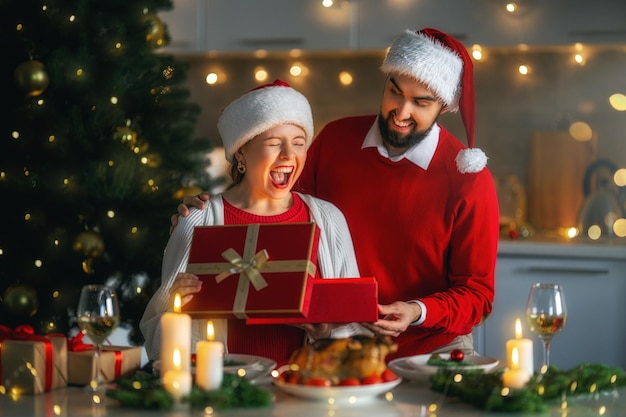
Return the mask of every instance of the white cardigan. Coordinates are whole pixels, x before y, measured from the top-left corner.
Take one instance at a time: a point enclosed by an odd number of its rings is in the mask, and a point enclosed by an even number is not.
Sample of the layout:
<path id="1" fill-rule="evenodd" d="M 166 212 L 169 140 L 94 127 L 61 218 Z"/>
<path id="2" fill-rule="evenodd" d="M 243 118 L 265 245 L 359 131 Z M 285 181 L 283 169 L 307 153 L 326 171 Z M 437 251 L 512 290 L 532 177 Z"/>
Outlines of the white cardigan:
<path id="1" fill-rule="evenodd" d="M 186 271 L 194 226 L 224 225 L 224 207 L 222 195 L 212 196 L 203 210 L 192 208 L 188 217 L 179 217 L 179 224 L 174 228 L 166 247 L 162 267 L 161 285 L 148 303 L 140 323 L 140 328 L 146 340 L 145 345 L 149 359 L 153 360 L 158 358 L 160 353 L 160 330 L 159 321 L 162 314 L 171 308 L 169 290 L 178 273 Z M 351 237 L 346 220 L 341 211 L 332 204 L 309 195 L 298 193 L 310 210 L 311 218 L 320 228 L 320 236 L 318 252 L 318 260 L 322 278 L 354 278 L 360 276 Z M 345 337 L 355 334 L 371 334 L 368 330 L 356 323 L 351 323 L 333 329 L 331 337 Z M 206 339 L 206 320 L 192 320 L 192 351 L 195 351 L 195 341 Z M 213 320 L 217 333 L 225 337 L 222 341 L 226 344 L 226 320 Z"/>

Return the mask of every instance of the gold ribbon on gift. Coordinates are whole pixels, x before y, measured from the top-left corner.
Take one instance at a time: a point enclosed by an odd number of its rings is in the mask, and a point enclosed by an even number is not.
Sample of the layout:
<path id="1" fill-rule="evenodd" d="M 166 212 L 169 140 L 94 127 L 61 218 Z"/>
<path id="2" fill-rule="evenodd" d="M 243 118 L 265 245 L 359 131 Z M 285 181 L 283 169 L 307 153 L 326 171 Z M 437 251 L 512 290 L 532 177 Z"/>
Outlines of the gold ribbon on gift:
<path id="1" fill-rule="evenodd" d="M 273 273 L 278 272 L 290 272 L 305 271 L 314 277 L 316 267 L 309 259 L 298 260 L 270 261 L 267 250 L 263 249 L 255 253 L 257 245 L 260 224 L 252 224 L 247 226 L 246 236 L 243 255 L 238 254 L 233 248 L 229 248 L 220 255 L 229 262 L 199 263 L 192 263 L 188 264 L 186 272 L 198 275 L 217 274 L 215 278 L 218 284 L 230 276 L 239 273 L 239 279 L 233 307 L 233 314 L 238 318 L 244 319 L 248 317 L 244 309 L 248 298 L 250 282 L 257 291 L 269 286 L 261 272 Z"/>

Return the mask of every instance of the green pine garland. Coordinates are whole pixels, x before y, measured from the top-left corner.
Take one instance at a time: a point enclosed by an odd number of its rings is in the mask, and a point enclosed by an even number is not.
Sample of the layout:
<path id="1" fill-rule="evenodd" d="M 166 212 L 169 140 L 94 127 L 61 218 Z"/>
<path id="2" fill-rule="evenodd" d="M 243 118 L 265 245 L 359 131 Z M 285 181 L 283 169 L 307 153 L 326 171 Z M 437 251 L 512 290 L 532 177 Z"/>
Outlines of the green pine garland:
<path id="1" fill-rule="evenodd" d="M 567 396 L 573 396 L 612 389 L 626 385 L 626 377 L 622 368 L 614 368 L 601 364 L 584 363 L 574 368 L 566 371 L 554 366 L 550 366 L 545 374 L 535 373 L 525 387 L 520 389 L 512 389 L 505 393 L 502 387 L 502 370 L 491 373 L 485 373 L 481 370 L 447 369 L 443 368 L 430 378 L 431 390 L 445 394 L 448 397 L 455 397 L 478 408 L 489 411 L 512 412 L 542 412 L 548 410 L 548 401 Z M 458 382 L 454 382 L 457 375 L 463 376 Z"/>
<path id="2" fill-rule="evenodd" d="M 262 407 L 270 405 L 272 401 L 272 395 L 268 390 L 252 384 L 247 379 L 225 372 L 220 390 L 205 391 L 194 385 L 189 396 L 182 400 L 195 409 L 200 409 L 210 406 L 216 409 L 224 409 L 237 407 L 244 408 Z M 114 399 L 123 407 L 159 410 L 163 411 L 172 409 L 175 403 L 174 398 L 163 387 L 159 378 L 144 372 L 139 372 L 132 376 L 116 380 L 116 387 L 106 391 L 107 397 Z"/>

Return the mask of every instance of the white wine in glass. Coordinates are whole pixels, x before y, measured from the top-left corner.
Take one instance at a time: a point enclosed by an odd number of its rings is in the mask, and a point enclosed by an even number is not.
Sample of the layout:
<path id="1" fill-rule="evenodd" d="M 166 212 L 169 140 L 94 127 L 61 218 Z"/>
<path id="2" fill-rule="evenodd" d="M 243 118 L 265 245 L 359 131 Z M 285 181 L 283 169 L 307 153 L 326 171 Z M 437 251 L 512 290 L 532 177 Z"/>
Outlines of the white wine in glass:
<path id="1" fill-rule="evenodd" d="M 95 346 L 95 352 L 96 374 L 89 387 L 96 392 L 101 386 L 100 365 L 100 349 L 102 344 L 112 333 L 117 327 L 120 321 L 120 311 L 116 293 L 114 289 L 103 285 L 87 285 L 82 288 L 77 310 L 77 317 L 78 325 L 82 332 L 89 336 Z"/>
<path id="2" fill-rule="evenodd" d="M 531 286 L 526 309 L 526 316 L 531 332 L 536 333 L 543 343 L 543 360 L 542 369 L 545 371 L 550 364 L 550 345 L 552 338 L 564 328 L 567 320 L 567 310 L 563 291 L 563 287 L 559 284 L 543 283 L 536 283 Z"/>

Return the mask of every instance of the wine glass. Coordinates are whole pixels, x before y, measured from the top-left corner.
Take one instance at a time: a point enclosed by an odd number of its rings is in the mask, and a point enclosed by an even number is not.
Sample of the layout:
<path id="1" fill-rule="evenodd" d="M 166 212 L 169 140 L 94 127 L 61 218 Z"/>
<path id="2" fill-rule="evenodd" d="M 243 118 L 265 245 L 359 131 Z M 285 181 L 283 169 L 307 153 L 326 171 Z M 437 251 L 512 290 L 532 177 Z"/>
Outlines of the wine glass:
<path id="1" fill-rule="evenodd" d="M 100 364 L 100 347 L 107 337 L 115 330 L 119 323 L 120 319 L 120 312 L 117 297 L 115 290 L 104 285 L 86 285 L 81 290 L 77 311 L 77 315 L 78 325 L 82 332 L 88 335 L 95 345 L 95 356 L 96 374 L 94 380 L 91 381 L 90 387 L 93 391 L 97 391 L 101 387 Z"/>
<path id="2" fill-rule="evenodd" d="M 526 317 L 529 324 L 530 330 L 539 336 L 543 343 L 543 357 L 542 372 L 545 372 L 550 363 L 550 344 L 554 335 L 560 332 L 565 327 L 567 316 L 567 310 L 562 285 L 549 283 L 534 283 L 531 286 L 526 309 Z"/>

